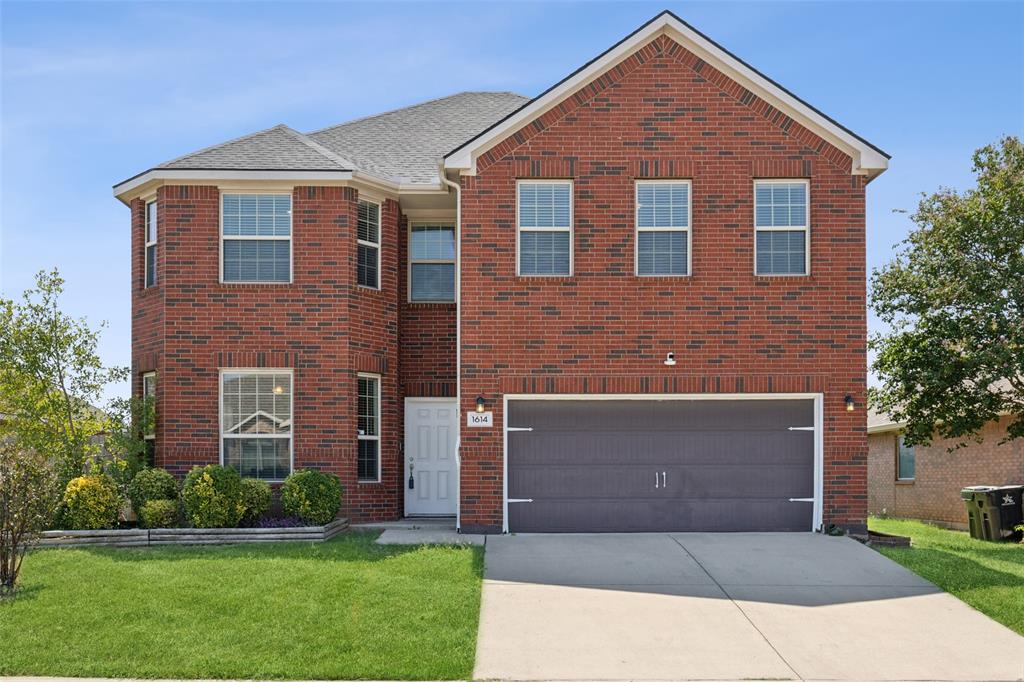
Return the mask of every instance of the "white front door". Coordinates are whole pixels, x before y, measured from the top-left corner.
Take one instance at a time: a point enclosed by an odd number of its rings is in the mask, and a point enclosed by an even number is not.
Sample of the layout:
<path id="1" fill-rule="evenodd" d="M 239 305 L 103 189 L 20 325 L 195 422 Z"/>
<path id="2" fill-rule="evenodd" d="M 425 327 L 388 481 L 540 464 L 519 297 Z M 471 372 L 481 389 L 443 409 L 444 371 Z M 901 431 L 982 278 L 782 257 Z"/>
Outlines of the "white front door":
<path id="1" fill-rule="evenodd" d="M 405 405 L 405 515 L 455 515 L 458 491 L 458 475 L 456 459 L 456 444 L 458 436 L 458 415 L 457 402 L 452 399 L 407 398 Z"/>

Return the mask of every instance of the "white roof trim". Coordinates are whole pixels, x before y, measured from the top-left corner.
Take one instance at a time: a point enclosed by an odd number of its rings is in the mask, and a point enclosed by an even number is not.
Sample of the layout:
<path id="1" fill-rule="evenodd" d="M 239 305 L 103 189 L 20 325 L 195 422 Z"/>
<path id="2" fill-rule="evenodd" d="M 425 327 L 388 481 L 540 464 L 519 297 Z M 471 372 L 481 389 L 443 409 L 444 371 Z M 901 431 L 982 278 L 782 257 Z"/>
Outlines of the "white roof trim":
<path id="1" fill-rule="evenodd" d="M 867 434 L 871 435 L 871 434 L 888 432 L 901 430 L 905 428 L 907 424 L 906 422 L 886 422 L 884 423 L 876 424 L 867 426 Z"/>
<path id="2" fill-rule="evenodd" d="M 667 35 L 705 61 L 853 158 L 853 173 L 875 177 L 888 168 L 888 156 L 799 99 L 731 54 L 667 10 L 602 55 L 495 126 L 451 152 L 444 159 L 445 167 L 471 175 L 476 174 L 476 161 L 479 156 L 549 110 L 660 35 Z"/>
<path id="3" fill-rule="evenodd" d="M 393 193 L 409 194 L 436 193 L 448 193 L 447 187 L 440 183 L 402 183 L 384 179 L 359 171 L 335 170 L 248 170 L 244 169 L 212 170 L 154 168 L 113 187 L 114 196 L 126 203 L 149 186 L 161 183 L 191 181 L 201 184 L 215 184 L 226 181 L 271 181 L 301 183 L 308 182 L 326 182 L 343 184 L 347 182 L 356 181 Z"/>

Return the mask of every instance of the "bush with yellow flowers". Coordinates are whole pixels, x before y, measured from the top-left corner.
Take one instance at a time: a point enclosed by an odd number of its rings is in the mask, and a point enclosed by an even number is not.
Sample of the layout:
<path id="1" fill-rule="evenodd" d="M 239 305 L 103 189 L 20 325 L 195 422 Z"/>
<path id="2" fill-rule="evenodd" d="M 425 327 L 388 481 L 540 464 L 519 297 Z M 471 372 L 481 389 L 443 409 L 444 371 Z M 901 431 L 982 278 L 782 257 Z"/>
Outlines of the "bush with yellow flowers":
<path id="1" fill-rule="evenodd" d="M 110 476 L 103 474 L 89 474 L 72 479 L 66 486 L 63 498 L 63 521 L 69 529 L 88 530 L 112 528 L 116 525 L 122 501 L 115 482 Z"/>
<path id="2" fill-rule="evenodd" d="M 194 467 L 186 477 L 181 490 L 181 500 L 187 524 L 196 528 L 216 528 L 237 527 L 240 520 L 246 509 L 243 498 L 241 477 L 235 470 L 217 465 L 208 465 L 203 467 Z"/>

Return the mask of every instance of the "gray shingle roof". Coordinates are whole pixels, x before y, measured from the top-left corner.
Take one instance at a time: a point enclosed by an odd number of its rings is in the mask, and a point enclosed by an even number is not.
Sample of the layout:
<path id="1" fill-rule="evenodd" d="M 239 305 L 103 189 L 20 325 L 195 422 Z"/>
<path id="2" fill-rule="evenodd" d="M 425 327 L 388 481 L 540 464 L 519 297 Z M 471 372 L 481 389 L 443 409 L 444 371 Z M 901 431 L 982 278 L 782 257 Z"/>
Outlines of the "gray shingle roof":
<path id="1" fill-rule="evenodd" d="M 366 171 L 405 183 L 436 183 L 438 179 L 438 164 L 446 153 L 526 103 L 530 99 L 511 92 L 465 92 L 400 109 L 352 121 L 310 133 L 308 137 L 352 161 Z"/>
<path id="2" fill-rule="evenodd" d="M 191 153 L 160 165 L 159 168 L 174 169 L 229 170 L 353 170 L 353 165 L 338 155 L 322 147 L 303 135 L 284 125 L 274 127 Z"/>
<path id="3" fill-rule="evenodd" d="M 432 184 L 438 182 L 438 163 L 447 151 L 467 140 L 527 102 L 528 98 L 510 92 L 466 92 L 355 120 L 304 135 L 283 124 L 191 153 L 160 165 L 160 169 L 199 170 L 360 170 L 381 178 L 405 184 Z"/>

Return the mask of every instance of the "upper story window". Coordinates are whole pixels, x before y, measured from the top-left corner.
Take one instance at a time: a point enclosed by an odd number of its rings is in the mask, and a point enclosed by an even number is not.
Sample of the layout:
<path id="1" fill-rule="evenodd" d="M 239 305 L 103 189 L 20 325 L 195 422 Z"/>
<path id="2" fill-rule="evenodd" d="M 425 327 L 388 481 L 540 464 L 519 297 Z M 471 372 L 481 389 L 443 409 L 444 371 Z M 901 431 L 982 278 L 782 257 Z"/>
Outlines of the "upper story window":
<path id="1" fill-rule="evenodd" d="M 237 283 L 287 283 L 291 281 L 291 262 L 292 198 L 290 194 L 222 194 L 222 218 L 223 264 L 222 281 Z"/>
<path id="2" fill-rule="evenodd" d="M 809 271 L 809 217 L 808 182 L 804 180 L 760 180 L 755 182 L 755 274 L 760 275 L 806 275 Z"/>
<path id="3" fill-rule="evenodd" d="M 915 479 L 916 457 L 914 446 L 908 446 L 904 441 L 904 437 L 900 435 L 897 442 L 897 479 L 903 481 L 912 481 Z"/>
<path id="4" fill-rule="evenodd" d="M 362 200 L 358 203 L 357 238 L 357 283 L 361 286 L 376 289 L 380 289 L 380 220 L 381 208 L 379 204 Z"/>
<path id="5" fill-rule="evenodd" d="M 690 253 L 690 218 L 691 214 L 690 181 L 637 181 L 636 186 L 636 273 L 640 276 L 655 276 L 688 275 L 690 271 L 689 263 Z"/>
<path id="6" fill-rule="evenodd" d="M 449 224 L 413 224 L 410 229 L 410 272 L 409 276 L 410 300 L 416 302 L 455 302 L 455 233 L 454 226 Z"/>
<path id="7" fill-rule="evenodd" d="M 284 479 L 291 471 L 292 401 L 292 371 L 284 369 L 260 369 L 256 370 L 224 370 L 221 375 L 221 409 L 222 465 L 237 469 L 242 476 L 276 481 Z"/>
<path id="8" fill-rule="evenodd" d="M 518 270 L 518 274 L 523 276 L 540 275 L 569 276 L 572 268 L 572 182 L 564 180 L 548 181 L 520 181 L 517 186 Z"/>
<path id="9" fill-rule="evenodd" d="M 145 206 L 144 261 L 144 287 L 148 288 L 156 285 L 156 257 L 157 235 L 157 201 L 148 201 Z"/>

